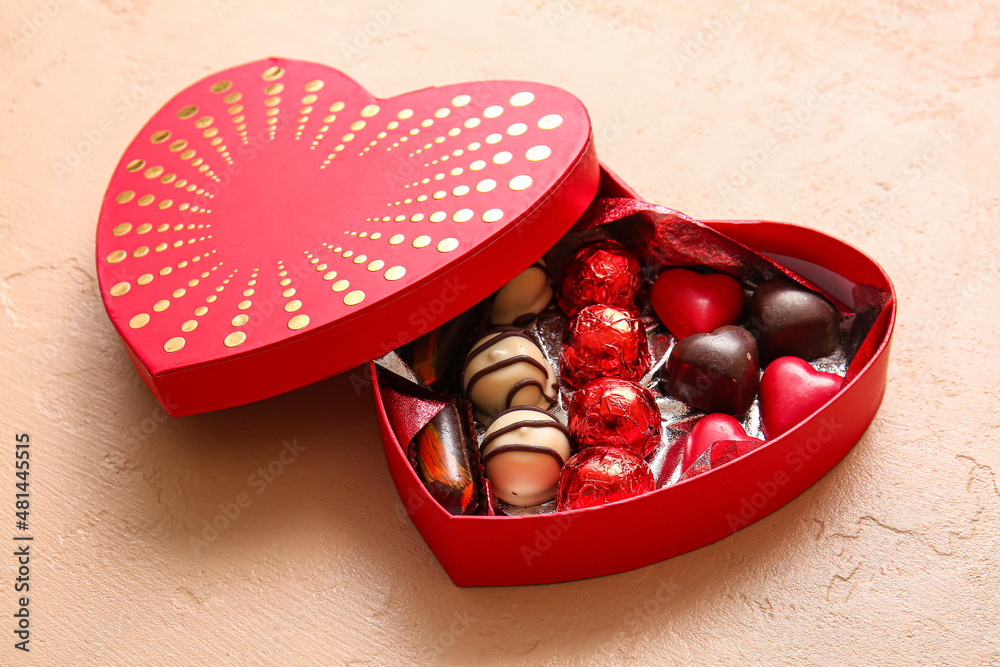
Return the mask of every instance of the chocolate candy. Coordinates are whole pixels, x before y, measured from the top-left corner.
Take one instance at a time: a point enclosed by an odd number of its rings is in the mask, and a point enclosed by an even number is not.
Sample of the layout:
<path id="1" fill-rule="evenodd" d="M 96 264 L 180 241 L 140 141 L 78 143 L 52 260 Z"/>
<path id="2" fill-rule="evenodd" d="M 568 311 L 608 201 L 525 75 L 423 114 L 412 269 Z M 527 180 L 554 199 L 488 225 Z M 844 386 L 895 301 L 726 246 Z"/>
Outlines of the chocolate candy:
<path id="1" fill-rule="evenodd" d="M 408 351 L 407 357 L 417 378 L 436 391 L 443 391 L 456 379 L 471 339 L 484 314 L 486 304 L 480 303 L 433 330 L 414 340 Z"/>
<path id="2" fill-rule="evenodd" d="M 558 392 L 553 369 L 536 344 L 522 332 L 509 331 L 486 336 L 476 343 L 466 359 L 463 371 L 463 387 L 476 409 L 476 417 L 487 426 L 502 412 L 511 407 L 528 405 L 547 409 L 554 404 Z"/>
<path id="3" fill-rule="evenodd" d="M 530 407 L 517 407 L 502 413 L 487 430 L 480 447 L 481 458 L 493 495 L 507 503 L 521 507 L 538 505 L 554 498 L 561 469 L 570 456 L 571 448 L 567 428 L 542 409 Z"/>
<path id="4" fill-rule="evenodd" d="M 643 323 L 628 312 L 607 305 L 592 305 L 582 309 L 569 325 L 563 350 L 561 370 L 562 377 L 569 386 L 576 388 L 601 377 L 614 377 L 637 381 L 650 369 L 651 359 Z"/>
<path id="5" fill-rule="evenodd" d="M 614 446 L 628 449 L 644 460 L 651 455 L 659 442 L 661 433 L 660 415 L 653 396 L 647 389 L 630 381 L 617 378 L 602 378 L 589 383 L 574 393 L 568 409 L 568 428 L 574 440 L 581 449 L 600 446 Z"/>
<path id="6" fill-rule="evenodd" d="M 709 334 L 695 334 L 677 342 L 667 362 L 665 386 L 667 393 L 689 405 L 706 412 L 720 412 L 733 415 L 745 414 L 753 403 L 759 382 L 759 366 L 756 342 L 751 334 L 740 326 L 726 325 Z"/>
<path id="7" fill-rule="evenodd" d="M 477 507 L 477 483 L 479 472 L 474 455 L 475 449 L 471 433 L 467 402 L 461 401 L 446 406 L 415 436 L 411 445 L 411 453 L 418 475 L 431 495 L 445 510 L 456 515 L 473 513 Z"/>
<path id="8" fill-rule="evenodd" d="M 748 435 L 741 424 L 733 417 L 725 414 L 717 413 L 704 416 L 697 422 L 688 435 L 685 446 L 682 469 L 686 470 L 706 451 L 710 449 L 716 442 L 751 441 L 759 445 L 762 441 Z"/>
<path id="9" fill-rule="evenodd" d="M 607 446 L 587 448 L 573 456 L 567 463 L 560 474 L 556 496 L 557 510 L 562 511 L 597 506 L 637 496 L 654 490 L 655 482 L 652 472 L 644 460 L 629 450 Z"/>
<path id="10" fill-rule="evenodd" d="M 799 423 L 822 406 L 840 390 L 844 379 L 837 375 L 816 370 L 807 362 L 797 357 L 780 357 L 767 366 L 760 383 L 760 409 L 762 426 L 765 436 L 769 439 L 777 437 Z"/>
<path id="11" fill-rule="evenodd" d="M 760 283 L 755 290 L 750 301 L 752 319 L 750 328 L 756 331 L 760 355 L 765 364 L 780 356 L 794 356 L 807 360 L 829 355 L 835 350 L 839 342 L 839 313 L 825 298 L 790 281 L 782 279 L 772 279 Z"/>
<path id="12" fill-rule="evenodd" d="M 496 325 L 505 325 L 524 326 L 533 320 L 551 301 L 553 294 L 549 281 L 549 276 L 544 259 L 540 259 L 515 277 L 495 294 L 490 315 L 490 323 Z"/>
<path id="13" fill-rule="evenodd" d="M 744 292 L 738 281 L 724 274 L 714 273 L 705 275 L 686 269 L 679 268 L 665 271 L 656 280 L 650 292 L 651 305 L 659 318 L 671 333 L 681 339 L 693 334 L 711 332 L 721 326 L 738 323 L 744 307 Z"/>
<path id="14" fill-rule="evenodd" d="M 636 256 L 616 241 L 604 240 L 581 247 L 567 260 L 558 297 L 558 305 L 568 317 L 574 317 L 584 307 L 595 304 L 606 304 L 638 315 L 639 299 L 642 289 L 641 266 Z"/>

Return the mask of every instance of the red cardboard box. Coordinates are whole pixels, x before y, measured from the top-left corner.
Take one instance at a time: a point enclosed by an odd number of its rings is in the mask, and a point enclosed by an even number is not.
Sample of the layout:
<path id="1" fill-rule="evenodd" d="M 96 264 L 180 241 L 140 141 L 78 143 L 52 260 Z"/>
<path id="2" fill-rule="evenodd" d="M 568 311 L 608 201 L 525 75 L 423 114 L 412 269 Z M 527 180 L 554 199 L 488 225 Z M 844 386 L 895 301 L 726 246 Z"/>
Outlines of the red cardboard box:
<path id="1" fill-rule="evenodd" d="M 635 194 L 596 161 L 587 113 L 580 102 L 560 89 L 524 82 L 481 82 L 426 89 L 383 100 L 374 97 L 341 73 L 318 64 L 270 59 L 219 72 L 182 91 L 159 111 L 125 151 L 104 198 L 97 234 L 98 277 L 109 314 L 146 385 L 173 415 L 191 414 L 245 403 L 293 389 L 381 356 L 480 302 L 543 254 L 576 222 L 596 196 L 629 197 Z M 778 223 L 717 221 L 707 226 L 790 267 L 851 308 L 856 284 L 888 295 L 838 394 L 798 426 L 748 454 L 692 479 L 604 507 L 535 516 L 451 516 L 430 497 L 407 458 L 407 443 L 393 428 L 382 384 L 375 382 L 375 395 L 389 469 L 412 520 L 456 585 L 502 585 L 564 581 L 633 569 L 711 543 L 779 508 L 814 483 L 848 452 L 874 418 L 884 391 L 895 304 L 891 281 L 872 259 L 841 241 L 803 227 Z M 671 211 L 650 207 L 649 216 L 671 216 Z"/>

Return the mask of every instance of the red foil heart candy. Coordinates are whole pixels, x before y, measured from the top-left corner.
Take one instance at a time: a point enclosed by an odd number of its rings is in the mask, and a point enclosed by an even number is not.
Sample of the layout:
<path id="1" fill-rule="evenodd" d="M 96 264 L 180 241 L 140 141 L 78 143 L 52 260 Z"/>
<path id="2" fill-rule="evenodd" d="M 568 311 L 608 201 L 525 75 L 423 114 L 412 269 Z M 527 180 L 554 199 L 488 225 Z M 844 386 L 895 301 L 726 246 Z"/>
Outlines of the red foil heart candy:
<path id="1" fill-rule="evenodd" d="M 679 339 L 698 333 L 709 333 L 722 326 L 735 324 L 739 321 L 744 305 L 744 294 L 739 282 L 729 276 L 717 273 L 704 275 L 687 269 L 679 268 L 667 270 L 658 277 L 650 292 L 651 305 L 659 318 L 671 333 Z"/>
<path id="2" fill-rule="evenodd" d="M 582 309 L 569 325 L 562 356 L 561 371 L 562 377 L 568 385 L 575 388 L 602 377 L 614 377 L 637 381 L 650 369 L 651 359 L 643 323 L 628 312 L 605 305 L 592 305 Z"/>
<path id="3" fill-rule="evenodd" d="M 580 449 L 602 446 L 614 446 L 628 449 L 645 460 L 649 457 L 659 443 L 661 432 L 661 418 L 655 401 L 649 390 L 630 381 L 617 378 L 604 378 L 593 381 L 575 392 L 568 408 L 568 422 L 569 430 Z"/>
<path id="4" fill-rule="evenodd" d="M 776 359 L 768 365 L 761 380 L 759 401 L 762 425 L 765 437 L 770 440 L 784 433 L 801 422 L 832 398 L 841 388 L 844 379 L 837 375 L 816 370 L 807 362 L 797 357 L 786 356 Z"/>
<path id="5" fill-rule="evenodd" d="M 593 447 L 584 450 L 570 458 L 564 467 L 560 476 L 556 496 L 558 510 L 562 511 L 602 505 L 637 496 L 654 490 L 655 482 L 652 472 L 644 460 L 629 450 L 613 447 Z"/>
<path id="6" fill-rule="evenodd" d="M 618 242 L 610 240 L 603 240 L 585 246 L 579 249 L 568 259 L 563 271 L 563 277 L 558 297 L 558 305 L 568 317 L 573 317 L 584 307 L 595 304 L 603 304 L 634 313 L 639 313 L 639 299 L 642 292 L 642 281 L 641 266 L 637 257 Z"/>
<path id="7" fill-rule="evenodd" d="M 716 442 L 731 441 L 752 441 L 757 444 L 763 443 L 759 439 L 753 438 L 747 434 L 740 422 L 731 416 L 720 413 L 714 413 L 701 418 L 688 434 L 683 457 L 682 469 L 686 470 L 706 451 L 712 447 Z"/>

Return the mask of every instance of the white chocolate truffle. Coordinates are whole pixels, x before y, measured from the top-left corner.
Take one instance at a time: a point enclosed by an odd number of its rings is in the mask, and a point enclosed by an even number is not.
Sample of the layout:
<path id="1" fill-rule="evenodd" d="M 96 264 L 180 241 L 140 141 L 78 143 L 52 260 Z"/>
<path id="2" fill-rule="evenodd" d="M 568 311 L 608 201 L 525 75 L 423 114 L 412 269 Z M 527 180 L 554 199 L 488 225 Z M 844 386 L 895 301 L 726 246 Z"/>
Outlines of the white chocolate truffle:
<path id="1" fill-rule="evenodd" d="M 490 315 L 490 322 L 495 325 L 523 325 L 535 318 L 551 301 L 553 294 L 544 259 L 540 259 L 515 277 L 498 291 L 494 298 Z"/>
<path id="2" fill-rule="evenodd" d="M 554 499 L 561 470 L 572 453 L 567 429 L 550 414 L 538 408 L 520 407 L 506 411 L 497 418 L 486 432 L 481 448 L 481 459 L 494 496 L 513 506 L 527 507 L 541 504 Z"/>
<path id="3" fill-rule="evenodd" d="M 466 360 L 463 372 L 463 387 L 476 410 L 476 417 L 487 426 L 502 412 L 508 408 L 525 405 L 548 409 L 557 398 L 557 386 L 553 369 L 535 343 L 521 332 L 510 331 L 486 336 L 476 343 Z"/>

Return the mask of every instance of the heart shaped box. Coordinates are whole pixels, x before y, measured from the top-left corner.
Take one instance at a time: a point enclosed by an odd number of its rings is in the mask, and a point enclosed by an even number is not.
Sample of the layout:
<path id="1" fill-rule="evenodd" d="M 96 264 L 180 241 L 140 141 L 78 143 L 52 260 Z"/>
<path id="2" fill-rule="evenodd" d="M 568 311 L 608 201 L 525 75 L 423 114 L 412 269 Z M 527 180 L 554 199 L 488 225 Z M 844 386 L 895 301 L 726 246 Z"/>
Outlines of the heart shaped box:
<path id="1" fill-rule="evenodd" d="M 194 84 L 166 103 L 129 145 L 112 177 L 100 213 L 96 249 L 99 283 L 108 313 L 143 381 L 171 415 L 191 414 L 247 403 L 309 384 L 380 356 L 473 306 L 529 265 L 566 233 L 595 197 L 636 197 L 635 193 L 596 160 L 587 112 L 577 99 L 558 88 L 525 82 L 491 81 L 430 88 L 384 100 L 376 98 L 346 76 L 323 65 L 273 58 L 222 71 Z M 548 583 L 622 572 L 709 544 L 778 509 L 823 476 L 846 454 L 871 422 L 883 396 L 896 303 L 891 281 L 875 262 L 849 245 L 808 228 L 772 222 L 717 221 L 705 223 L 798 272 L 850 305 L 853 284 L 874 286 L 891 295 L 863 346 L 868 361 L 827 404 L 792 430 L 738 459 L 687 481 L 613 505 L 558 514 L 516 517 L 452 516 L 435 503 L 420 482 L 389 422 L 384 388 L 376 380 L 374 391 L 387 462 L 408 514 L 454 582 L 461 586 Z"/>

